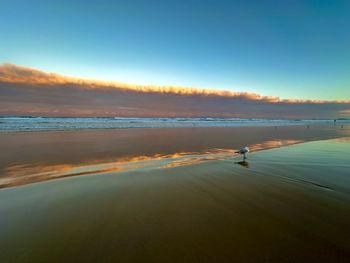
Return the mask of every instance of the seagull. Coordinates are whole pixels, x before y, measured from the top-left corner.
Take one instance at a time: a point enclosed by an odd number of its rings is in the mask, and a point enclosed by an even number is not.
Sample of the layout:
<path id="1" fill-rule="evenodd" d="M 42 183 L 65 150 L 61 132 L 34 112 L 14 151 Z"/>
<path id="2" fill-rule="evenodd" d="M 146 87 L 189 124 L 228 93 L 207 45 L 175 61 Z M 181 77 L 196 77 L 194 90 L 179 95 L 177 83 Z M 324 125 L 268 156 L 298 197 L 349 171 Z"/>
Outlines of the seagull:
<path id="1" fill-rule="evenodd" d="M 242 154 L 243 156 L 243 160 L 246 160 L 247 159 L 246 154 L 249 153 L 250 149 L 249 151 L 249 147 L 246 146 L 240 149 L 240 150 L 235 152 L 235 153 Z"/>

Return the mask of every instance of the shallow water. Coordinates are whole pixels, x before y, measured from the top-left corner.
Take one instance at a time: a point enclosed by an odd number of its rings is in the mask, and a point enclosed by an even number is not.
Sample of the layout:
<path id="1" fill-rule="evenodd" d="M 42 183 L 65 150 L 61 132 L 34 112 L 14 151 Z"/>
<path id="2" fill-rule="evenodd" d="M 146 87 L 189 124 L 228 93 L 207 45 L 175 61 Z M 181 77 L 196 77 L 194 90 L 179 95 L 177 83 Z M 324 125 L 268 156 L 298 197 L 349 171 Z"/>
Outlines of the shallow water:
<path id="1" fill-rule="evenodd" d="M 242 163 L 240 157 L 230 157 L 160 169 L 157 160 L 152 160 L 150 166 L 132 170 L 116 171 L 72 177 L 4 189 L 0 190 L 0 262 L 236 262 L 349 262 L 350 252 L 350 138 L 344 137 L 336 139 L 310 142 L 252 153 L 246 163 Z"/>

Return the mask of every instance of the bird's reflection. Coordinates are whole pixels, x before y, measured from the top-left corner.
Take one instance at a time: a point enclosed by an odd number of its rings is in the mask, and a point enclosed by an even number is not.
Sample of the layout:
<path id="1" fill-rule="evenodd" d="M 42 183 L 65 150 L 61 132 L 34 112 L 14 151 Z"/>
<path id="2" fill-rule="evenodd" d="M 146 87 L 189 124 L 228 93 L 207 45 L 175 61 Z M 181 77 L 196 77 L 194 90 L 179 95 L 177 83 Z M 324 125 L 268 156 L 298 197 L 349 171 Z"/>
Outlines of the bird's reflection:
<path id="1" fill-rule="evenodd" d="M 242 161 L 235 162 L 235 163 L 240 165 L 246 168 L 249 168 L 249 162 L 248 162 L 244 160 Z"/>

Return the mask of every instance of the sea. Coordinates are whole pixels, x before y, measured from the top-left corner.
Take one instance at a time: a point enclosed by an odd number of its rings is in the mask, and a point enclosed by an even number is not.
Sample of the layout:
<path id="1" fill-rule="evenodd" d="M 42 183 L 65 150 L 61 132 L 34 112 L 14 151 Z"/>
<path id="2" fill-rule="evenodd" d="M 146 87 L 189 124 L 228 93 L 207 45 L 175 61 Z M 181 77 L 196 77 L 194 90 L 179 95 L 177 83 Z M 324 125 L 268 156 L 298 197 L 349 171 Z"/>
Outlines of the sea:
<path id="1" fill-rule="evenodd" d="M 54 131 L 71 130 L 94 129 L 114 129 L 137 128 L 174 128 L 197 127 L 225 127 L 248 126 L 274 126 L 313 125 L 335 125 L 350 124 L 350 119 L 337 119 L 335 123 L 333 119 L 270 119 L 248 118 L 138 118 L 116 117 L 41 117 L 23 116 L 19 117 L 7 116 L 2 116 L 0 119 L 0 132 L 33 131 Z"/>

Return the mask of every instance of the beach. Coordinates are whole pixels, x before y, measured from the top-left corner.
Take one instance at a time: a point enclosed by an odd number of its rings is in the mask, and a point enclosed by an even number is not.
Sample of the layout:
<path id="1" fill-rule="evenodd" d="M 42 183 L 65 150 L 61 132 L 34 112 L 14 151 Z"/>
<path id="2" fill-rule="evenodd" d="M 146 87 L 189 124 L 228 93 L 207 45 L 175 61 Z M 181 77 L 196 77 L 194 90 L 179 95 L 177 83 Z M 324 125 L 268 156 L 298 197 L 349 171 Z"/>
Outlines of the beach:
<path id="1" fill-rule="evenodd" d="M 350 255 L 350 127 L 337 125 L 319 126 L 229 127 L 95 130 L 79 131 L 23 132 L 4 133 L 0 135 L 2 150 L 0 161 L 0 236 L 0 262 L 256 262 L 348 262 Z M 234 152 L 242 146 L 249 146 L 251 151 L 246 162 Z"/>
<path id="2" fill-rule="evenodd" d="M 350 263 L 350 1 L 160 1 L 68 1 L 0 1 L 1 32 L 0 75 L 0 263 L 293 263 Z"/>

